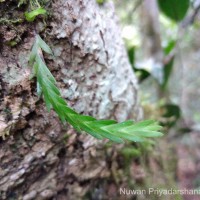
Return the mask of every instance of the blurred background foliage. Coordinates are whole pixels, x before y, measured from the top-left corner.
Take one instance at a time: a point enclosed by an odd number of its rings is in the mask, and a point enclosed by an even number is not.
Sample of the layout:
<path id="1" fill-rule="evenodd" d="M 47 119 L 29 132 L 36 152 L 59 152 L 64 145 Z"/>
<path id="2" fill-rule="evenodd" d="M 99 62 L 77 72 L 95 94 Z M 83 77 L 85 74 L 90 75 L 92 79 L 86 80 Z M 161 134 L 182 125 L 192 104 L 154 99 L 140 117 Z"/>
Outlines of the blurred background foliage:
<path id="1" fill-rule="evenodd" d="M 121 153 L 128 164 L 134 165 L 134 169 L 138 168 L 132 163 L 139 163 L 139 172 L 129 169 L 130 174 L 134 172 L 138 174 L 130 183 L 135 189 L 142 189 L 152 186 L 159 188 L 200 188 L 199 182 L 200 178 L 200 107 L 199 99 L 200 95 L 200 70 L 199 66 L 200 60 L 200 0 L 129 0 L 123 1 L 119 0 L 115 0 L 116 11 L 119 18 L 122 29 L 122 34 L 126 45 L 128 56 L 134 72 L 138 77 L 140 88 L 140 97 L 144 112 L 144 117 L 158 119 L 163 126 L 165 135 L 162 139 L 145 141 L 147 143 L 139 144 L 134 144 L 130 143 Z M 161 199 L 193 199 L 193 197 L 179 196 L 164 197 Z M 147 199 L 150 197 L 143 197 L 137 199 Z M 155 196 L 154 199 L 160 199 Z"/>
<path id="2" fill-rule="evenodd" d="M 194 126 L 200 124 L 199 107 L 198 98 L 200 93 L 199 88 L 199 83 L 198 79 L 200 72 L 198 65 L 199 56 L 198 53 L 200 45 L 199 40 L 199 34 L 200 16 L 199 18 L 200 0 L 195 0 L 191 1 L 187 0 L 150 0 L 139 0 L 133 1 L 129 0 L 125 1 L 115 0 L 117 12 L 122 25 L 122 32 L 127 48 L 130 61 L 135 72 L 139 79 L 141 91 L 142 104 L 146 107 L 149 104 L 154 111 L 160 111 L 160 113 L 151 113 L 157 118 L 157 114 L 161 117 L 161 122 L 169 127 L 176 125 L 177 120 L 182 118 L 186 126 Z M 147 107 L 144 114 L 149 114 Z"/>

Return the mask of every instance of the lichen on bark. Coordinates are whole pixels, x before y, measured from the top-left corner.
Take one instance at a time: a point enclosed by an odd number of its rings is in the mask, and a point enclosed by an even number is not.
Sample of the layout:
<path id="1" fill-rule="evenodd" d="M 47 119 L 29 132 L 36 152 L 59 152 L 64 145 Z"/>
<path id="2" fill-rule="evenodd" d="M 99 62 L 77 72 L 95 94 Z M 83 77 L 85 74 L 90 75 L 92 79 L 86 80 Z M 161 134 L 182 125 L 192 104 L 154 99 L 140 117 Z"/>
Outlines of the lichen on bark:
<path id="1" fill-rule="evenodd" d="M 105 142 L 97 140 L 86 134 L 77 134 L 71 127 L 62 125 L 54 112 L 48 113 L 42 100 L 38 99 L 34 79 L 30 80 L 31 71 L 28 67 L 28 57 L 33 43 L 35 30 L 42 33 L 41 35 L 53 50 L 55 58 L 45 55 L 45 61 L 56 79 L 63 96 L 67 101 L 77 112 L 91 115 L 99 118 L 112 118 L 122 121 L 130 117 L 136 119 L 141 116 L 137 93 L 137 83 L 128 60 L 115 15 L 113 5 L 110 1 L 100 8 L 94 0 L 59 0 L 52 3 L 51 11 L 52 15 L 46 22 L 45 29 L 42 21 L 38 20 L 32 24 L 25 23 L 26 30 L 22 35 L 22 41 L 14 47 L 3 45 L 0 56 L 0 83 L 1 89 L 0 110 L 1 136 L 5 135 L 7 128 L 10 135 L 0 142 L 0 199 L 45 199 L 49 198 L 64 199 L 82 199 L 86 195 L 90 195 L 94 199 L 98 199 L 99 192 L 90 193 L 94 189 L 100 187 L 103 195 L 107 195 L 109 187 L 106 186 L 106 181 L 109 177 L 115 187 L 119 183 L 115 180 L 120 180 L 124 183 L 126 179 L 120 171 L 119 156 L 117 152 L 123 145 L 105 146 Z"/>

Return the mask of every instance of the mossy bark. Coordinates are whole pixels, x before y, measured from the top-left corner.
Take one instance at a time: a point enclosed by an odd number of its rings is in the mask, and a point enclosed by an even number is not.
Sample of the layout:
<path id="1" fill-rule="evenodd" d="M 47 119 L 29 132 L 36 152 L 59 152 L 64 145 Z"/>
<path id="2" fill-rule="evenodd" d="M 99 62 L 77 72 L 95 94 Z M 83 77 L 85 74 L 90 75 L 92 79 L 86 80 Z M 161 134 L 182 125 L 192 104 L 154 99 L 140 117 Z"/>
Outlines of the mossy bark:
<path id="1" fill-rule="evenodd" d="M 114 13 L 113 3 L 107 3 L 100 7 L 94 0 L 57 0 L 48 5 L 49 17 L 45 19 L 37 18 L 34 22 L 6 23 L 0 24 L 1 45 L 0 54 L 0 147 L 0 199 L 70 199 L 105 199 L 118 197 L 118 187 L 124 185 L 127 179 L 124 175 L 118 152 L 124 145 L 107 145 L 106 141 L 99 141 L 84 133 L 80 134 L 76 133 L 70 126 L 61 124 L 54 111 L 48 113 L 43 101 L 37 97 L 35 80 L 30 78 L 31 70 L 28 66 L 28 59 L 31 48 L 34 41 L 35 33 L 39 33 L 44 40 L 52 48 L 55 58 L 45 55 L 45 60 L 49 68 L 55 77 L 62 92 L 62 96 L 67 100 L 68 104 L 78 112 L 91 115 L 100 118 L 112 118 L 122 121 L 128 118 L 138 119 L 142 115 L 138 104 L 137 87 L 137 82 L 129 63 Z M 18 14 L 23 18 L 21 14 L 23 9 L 15 7 L 13 12 Z M 16 1 L 0 2 L 0 7 L 10 2 L 17 6 Z"/>

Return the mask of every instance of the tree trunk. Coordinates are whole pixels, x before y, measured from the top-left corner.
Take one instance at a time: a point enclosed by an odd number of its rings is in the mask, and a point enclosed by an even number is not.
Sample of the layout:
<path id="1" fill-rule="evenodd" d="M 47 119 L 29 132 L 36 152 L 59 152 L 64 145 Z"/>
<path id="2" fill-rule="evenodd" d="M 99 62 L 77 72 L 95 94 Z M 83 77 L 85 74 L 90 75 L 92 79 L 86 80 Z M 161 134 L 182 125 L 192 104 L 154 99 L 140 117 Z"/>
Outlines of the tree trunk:
<path id="1" fill-rule="evenodd" d="M 154 59 L 154 62 L 157 63 L 162 63 L 163 59 L 163 53 L 161 44 L 160 27 L 159 16 L 159 12 L 157 2 L 156 0 L 150 0 L 152 1 L 146 0 L 144 0 L 141 9 L 141 31 L 143 44 L 142 46 L 142 50 L 144 55 L 144 59 Z"/>
<path id="2" fill-rule="evenodd" d="M 58 0 L 53 2 L 49 8 L 50 16 L 44 21 L 37 18 L 33 23 L 6 23 L 0 24 L 1 45 L 0 58 L 0 151 L 0 199 L 21 199 L 25 200 L 36 199 L 67 199 L 71 200 L 86 199 L 105 199 L 109 196 L 115 199 L 117 194 L 119 186 L 125 184 L 127 178 L 123 173 L 119 152 L 123 145 L 116 144 L 108 145 L 103 141 L 98 140 L 84 133 L 78 134 L 68 125 L 62 125 L 54 111 L 48 113 L 43 100 L 38 98 L 36 94 L 36 84 L 34 79 L 30 80 L 31 70 L 28 66 L 28 57 L 34 40 L 35 32 L 39 33 L 53 50 L 55 57 L 45 55 L 45 61 L 56 79 L 64 97 L 70 106 L 80 113 L 88 114 L 99 118 L 112 118 L 122 121 L 128 118 L 138 119 L 141 115 L 140 109 L 137 98 L 137 82 L 129 63 L 114 13 L 113 4 L 109 2 L 100 7 L 94 0 Z M 18 9 L 14 1 L 2 1 L 0 5 L 0 14 L 4 9 L 5 17 L 10 16 L 14 18 L 21 15 L 23 9 Z M 11 11 L 11 6 L 16 8 Z"/>

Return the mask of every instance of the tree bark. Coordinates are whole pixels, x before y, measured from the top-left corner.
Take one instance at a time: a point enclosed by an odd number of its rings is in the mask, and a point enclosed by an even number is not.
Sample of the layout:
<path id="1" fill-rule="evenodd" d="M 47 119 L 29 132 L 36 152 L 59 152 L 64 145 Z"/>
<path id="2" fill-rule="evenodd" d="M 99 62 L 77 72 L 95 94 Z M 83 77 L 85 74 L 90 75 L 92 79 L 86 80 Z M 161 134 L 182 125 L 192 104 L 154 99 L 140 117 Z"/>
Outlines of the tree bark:
<path id="1" fill-rule="evenodd" d="M 151 59 L 149 58 L 156 60 L 153 62 L 158 63 L 162 63 L 163 59 L 163 53 L 161 43 L 160 27 L 159 16 L 159 11 L 158 7 L 157 2 L 156 0 L 148 1 L 150 0 L 144 0 L 142 4 L 141 11 L 141 29 L 142 39 L 143 43 L 142 48 L 144 56 L 144 59 Z"/>
<path id="2" fill-rule="evenodd" d="M 98 140 L 84 133 L 78 134 L 68 125 L 62 125 L 54 111 L 48 113 L 43 101 L 36 96 L 36 84 L 34 79 L 30 80 L 31 70 L 28 66 L 28 58 L 36 31 L 53 50 L 55 57 L 44 55 L 47 65 L 55 77 L 62 92 L 62 96 L 67 100 L 68 104 L 80 113 L 92 115 L 100 119 L 113 118 L 122 121 L 131 118 L 137 119 L 141 117 L 141 111 L 138 104 L 137 87 L 137 81 L 130 67 L 115 15 L 113 4 L 109 2 L 100 7 L 94 0 L 58 0 L 51 3 L 50 16 L 45 22 L 39 19 L 32 23 L 26 22 L 12 25 L 8 24 L 1 24 L 0 32 L 2 42 L 0 58 L 0 158 L 0 199 L 21 199 L 25 200 L 36 199 L 67 199 L 71 200 L 86 199 L 105 199 L 109 196 L 115 198 L 118 192 L 118 187 L 124 185 L 127 179 L 123 173 L 119 152 L 123 145 L 116 144 L 108 145 L 103 141 Z M 9 43 L 19 37 L 19 42 L 13 48 Z M 10 1 L 0 3 L 1 8 Z M 16 9 L 13 13 L 21 12 Z"/>

